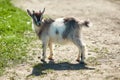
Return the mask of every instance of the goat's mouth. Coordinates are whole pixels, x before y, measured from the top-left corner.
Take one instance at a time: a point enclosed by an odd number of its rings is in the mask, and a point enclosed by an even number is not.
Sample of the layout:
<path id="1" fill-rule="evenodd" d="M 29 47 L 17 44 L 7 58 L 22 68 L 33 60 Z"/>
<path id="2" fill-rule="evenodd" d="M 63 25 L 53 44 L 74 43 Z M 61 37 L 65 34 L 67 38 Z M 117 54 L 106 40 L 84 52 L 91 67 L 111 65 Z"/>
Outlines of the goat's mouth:
<path id="1" fill-rule="evenodd" d="M 35 25 L 39 27 L 41 24 L 41 22 L 34 22 Z"/>

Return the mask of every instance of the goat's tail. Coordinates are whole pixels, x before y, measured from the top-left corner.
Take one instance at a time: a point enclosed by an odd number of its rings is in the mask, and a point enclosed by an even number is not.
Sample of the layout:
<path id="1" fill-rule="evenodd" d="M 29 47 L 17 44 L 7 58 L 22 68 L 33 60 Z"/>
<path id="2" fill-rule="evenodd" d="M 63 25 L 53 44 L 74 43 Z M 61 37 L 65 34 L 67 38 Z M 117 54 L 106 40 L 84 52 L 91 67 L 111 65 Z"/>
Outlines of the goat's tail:
<path id="1" fill-rule="evenodd" d="M 88 20 L 84 20 L 86 21 L 80 21 L 79 25 L 89 27 L 93 26 L 92 25 L 92 23 Z"/>

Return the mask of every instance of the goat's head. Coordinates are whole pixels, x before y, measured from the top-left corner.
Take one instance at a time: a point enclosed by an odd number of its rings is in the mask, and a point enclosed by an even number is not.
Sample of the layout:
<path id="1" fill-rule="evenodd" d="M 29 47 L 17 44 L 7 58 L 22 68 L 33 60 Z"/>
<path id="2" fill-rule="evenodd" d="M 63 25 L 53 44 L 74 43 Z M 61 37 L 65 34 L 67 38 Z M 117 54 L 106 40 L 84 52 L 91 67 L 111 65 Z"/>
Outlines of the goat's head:
<path id="1" fill-rule="evenodd" d="M 27 9 L 27 11 L 28 15 L 32 18 L 35 25 L 40 26 L 43 18 L 43 14 L 45 10 L 45 7 L 42 11 L 40 10 L 39 12 L 35 12 L 34 9 L 32 13 L 31 14 L 30 10 Z"/>

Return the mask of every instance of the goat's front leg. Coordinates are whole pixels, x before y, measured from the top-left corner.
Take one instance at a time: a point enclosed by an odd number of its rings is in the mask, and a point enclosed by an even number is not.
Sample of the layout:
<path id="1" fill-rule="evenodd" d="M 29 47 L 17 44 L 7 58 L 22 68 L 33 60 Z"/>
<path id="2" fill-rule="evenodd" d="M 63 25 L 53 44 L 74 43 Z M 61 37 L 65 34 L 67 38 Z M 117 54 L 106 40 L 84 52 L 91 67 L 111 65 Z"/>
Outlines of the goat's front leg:
<path id="1" fill-rule="evenodd" d="M 53 57 L 52 45 L 52 43 L 50 39 L 49 42 L 48 46 L 50 50 L 50 54 L 48 58 L 49 60 L 53 60 L 52 55 Z"/>
<path id="2" fill-rule="evenodd" d="M 42 57 L 41 61 L 44 62 L 45 62 L 46 55 L 46 51 L 47 43 L 44 43 L 43 41 L 42 48 L 43 50 Z"/>

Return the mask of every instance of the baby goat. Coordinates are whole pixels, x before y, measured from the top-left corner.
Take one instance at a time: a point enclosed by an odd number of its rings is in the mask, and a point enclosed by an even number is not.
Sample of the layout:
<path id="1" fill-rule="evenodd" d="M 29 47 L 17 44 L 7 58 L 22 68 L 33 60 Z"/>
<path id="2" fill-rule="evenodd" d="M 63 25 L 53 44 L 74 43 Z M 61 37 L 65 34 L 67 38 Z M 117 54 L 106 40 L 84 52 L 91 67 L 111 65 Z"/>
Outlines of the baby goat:
<path id="1" fill-rule="evenodd" d="M 35 31 L 38 36 L 42 41 L 42 46 L 43 50 L 42 57 L 41 61 L 44 62 L 45 62 L 46 52 L 46 48 L 48 44 L 50 50 L 50 54 L 48 58 L 49 60 L 53 60 L 52 58 L 53 54 L 52 47 L 52 42 L 56 42 L 64 44 L 65 43 L 69 41 L 70 41 L 75 44 L 78 48 L 79 49 L 79 53 L 76 61 L 83 63 L 84 63 L 85 55 L 85 47 L 82 42 L 80 38 L 80 34 L 82 26 L 90 27 L 89 26 L 89 21 L 85 21 L 81 22 L 77 21 L 76 19 L 72 17 L 66 18 L 59 18 L 54 20 L 50 18 L 48 19 L 43 19 L 43 14 L 45 10 L 45 9 L 44 7 L 43 11 L 36 12 L 34 11 L 31 13 L 27 8 L 27 12 L 32 19 L 33 23 L 32 21 L 32 29 L 33 27 Z M 80 62 L 80 58 L 81 56 L 81 60 Z"/>

